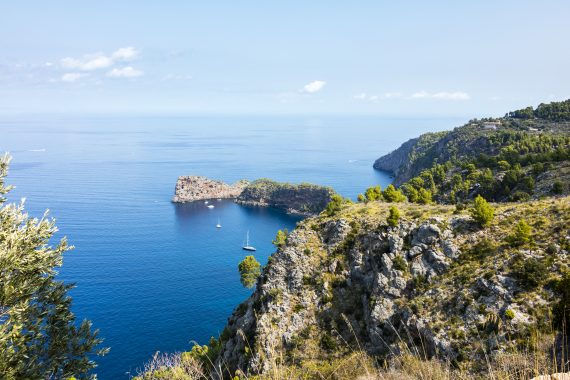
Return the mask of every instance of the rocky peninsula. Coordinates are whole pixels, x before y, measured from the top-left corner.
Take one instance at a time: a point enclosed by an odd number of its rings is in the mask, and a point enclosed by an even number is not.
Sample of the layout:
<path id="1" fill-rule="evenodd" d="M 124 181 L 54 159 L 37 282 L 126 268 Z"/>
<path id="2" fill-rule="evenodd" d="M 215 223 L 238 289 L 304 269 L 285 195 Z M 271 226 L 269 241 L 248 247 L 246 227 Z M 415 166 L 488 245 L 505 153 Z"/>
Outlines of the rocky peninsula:
<path id="1" fill-rule="evenodd" d="M 175 194 L 172 200 L 175 203 L 181 203 L 212 199 L 235 199 L 236 202 L 245 206 L 272 207 L 293 214 L 308 216 L 317 215 L 326 207 L 335 193 L 333 188 L 305 183 L 295 184 L 274 181 L 267 179 L 260 179 L 252 182 L 241 180 L 233 184 L 227 184 L 221 181 L 211 179 L 201 176 L 180 176 L 176 184 Z"/>

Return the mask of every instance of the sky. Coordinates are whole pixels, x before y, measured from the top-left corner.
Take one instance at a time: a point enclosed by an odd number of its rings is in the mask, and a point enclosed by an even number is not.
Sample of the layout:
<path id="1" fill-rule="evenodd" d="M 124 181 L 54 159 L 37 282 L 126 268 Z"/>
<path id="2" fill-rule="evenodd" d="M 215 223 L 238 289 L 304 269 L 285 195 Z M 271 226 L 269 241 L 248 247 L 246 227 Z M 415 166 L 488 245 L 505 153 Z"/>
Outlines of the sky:
<path id="1" fill-rule="evenodd" d="M 195 114 L 374 114 L 396 116 L 499 116 L 512 109 L 570 98 L 570 0 L 493 0 L 375 1 L 295 0 L 281 1 L 243 0 L 175 1 L 115 0 L 49 1 L 5 0 L 0 3 L 0 114 L 56 113 Z"/>

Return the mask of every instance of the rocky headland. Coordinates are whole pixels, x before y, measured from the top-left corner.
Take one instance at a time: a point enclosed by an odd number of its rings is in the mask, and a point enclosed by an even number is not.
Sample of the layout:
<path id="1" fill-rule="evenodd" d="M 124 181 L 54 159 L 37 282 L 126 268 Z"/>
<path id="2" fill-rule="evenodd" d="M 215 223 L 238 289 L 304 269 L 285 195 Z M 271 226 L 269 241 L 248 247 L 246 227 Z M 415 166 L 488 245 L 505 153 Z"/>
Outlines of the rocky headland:
<path id="1" fill-rule="evenodd" d="M 201 176 L 180 176 L 177 181 L 175 189 L 175 194 L 171 202 L 178 203 L 189 202 L 212 199 L 233 199 L 238 197 L 243 191 L 248 184 L 248 181 L 242 180 L 230 185 L 220 181 Z"/>
<path id="2" fill-rule="evenodd" d="M 292 184 L 263 179 L 250 182 L 246 180 L 241 180 L 233 184 L 227 184 L 221 181 L 215 180 L 200 176 L 180 176 L 176 184 L 175 193 L 172 202 L 179 203 L 213 199 L 235 199 L 236 202 L 245 206 L 270 207 L 292 214 L 308 216 L 316 215 L 323 211 L 335 193 L 331 188 L 306 183 L 298 184 Z"/>

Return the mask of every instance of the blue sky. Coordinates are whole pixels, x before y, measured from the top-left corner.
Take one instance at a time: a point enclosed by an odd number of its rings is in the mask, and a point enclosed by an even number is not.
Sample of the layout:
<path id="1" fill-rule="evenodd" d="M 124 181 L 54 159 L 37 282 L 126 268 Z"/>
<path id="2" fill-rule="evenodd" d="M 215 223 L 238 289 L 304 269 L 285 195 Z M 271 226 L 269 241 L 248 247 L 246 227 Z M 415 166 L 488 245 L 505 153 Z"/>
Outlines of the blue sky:
<path id="1" fill-rule="evenodd" d="M 477 116 L 500 115 L 512 108 L 570 98 L 570 21 L 570 2 L 566 0 L 524 1 L 485 0 L 471 1 L 296 1 L 104 1 L 18 1 L 4 1 L 0 8 L 0 114 L 59 112 L 73 113 L 246 114 L 362 113 L 388 115 L 446 115 Z"/>

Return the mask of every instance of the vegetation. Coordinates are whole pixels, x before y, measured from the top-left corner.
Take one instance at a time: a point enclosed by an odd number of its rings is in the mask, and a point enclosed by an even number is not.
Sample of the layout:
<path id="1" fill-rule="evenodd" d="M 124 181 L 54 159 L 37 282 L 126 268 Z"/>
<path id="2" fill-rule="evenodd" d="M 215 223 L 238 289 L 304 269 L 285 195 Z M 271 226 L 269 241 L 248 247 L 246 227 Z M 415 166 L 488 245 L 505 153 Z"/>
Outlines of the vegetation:
<path id="1" fill-rule="evenodd" d="M 106 353 L 106 349 L 96 349 L 102 341 L 92 329 L 90 321 L 84 321 L 77 327 L 75 317 L 70 309 L 72 299 L 67 293 L 73 287 L 56 279 L 56 268 L 62 265 L 62 254 L 72 248 L 64 238 L 54 247 L 49 245 L 57 228 L 53 219 L 48 219 L 46 214 L 40 219 L 31 218 L 24 212 L 24 204 L 7 204 L 4 195 L 10 191 L 10 186 L 6 186 L 4 181 L 8 170 L 9 158 L 5 155 L 0 161 L 0 364 L 0 379 L 41 379 L 86 378 L 94 377 L 87 373 L 97 365 L 89 358 L 92 353 L 102 355 Z"/>
<path id="2" fill-rule="evenodd" d="M 405 195 L 398 189 L 396 189 L 394 185 L 391 184 L 387 186 L 387 187 L 382 193 L 384 200 L 388 202 L 405 202 L 407 199 Z"/>
<path id="3" fill-rule="evenodd" d="M 483 197 L 479 195 L 474 199 L 473 206 L 470 211 L 472 217 L 477 223 L 483 227 L 489 226 L 492 221 L 494 217 L 494 209 Z"/>
<path id="4" fill-rule="evenodd" d="M 288 230 L 286 229 L 284 230 L 278 230 L 277 234 L 275 238 L 272 242 L 277 248 L 279 248 L 283 247 L 286 243 L 288 235 Z"/>
<path id="5" fill-rule="evenodd" d="M 514 111 L 507 113 L 506 117 L 521 119 L 532 119 L 536 118 L 554 121 L 570 121 L 570 99 L 562 102 L 552 102 L 548 104 L 541 103 L 535 110 L 533 107 L 527 107 L 523 109 Z"/>
<path id="6" fill-rule="evenodd" d="M 240 275 L 240 280 L 243 286 L 247 288 L 252 288 L 255 284 L 257 280 L 261 273 L 261 264 L 257 261 L 253 255 L 246 256 L 239 264 L 238 268 Z"/>
<path id="7" fill-rule="evenodd" d="M 388 225 L 393 227 L 397 226 L 398 223 L 400 218 L 400 213 L 398 209 L 394 206 L 391 206 L 389 210 L 389 215 L 387 219 L 387 221 Z"/>
<path id="8" fill-rule="evenodd" d="M 514 233 L 507 238 L 509 242 L 512 246 L 521 246 L 529 243 L 532 237 L 531 233 L 532 231 L 531 227 L 525 220 L 521 220 L 515 227 Z"/>
<path id="9" fill-rule="evenodd" d="M 342 210 L 343 205 L 349 204 L 353 202 L 348 199 L 344 198 L 341 196 L 337 194 L 336 194 L 332 196 L 332 200 L 328 203 L 325 209 L 325 214 L 329 216 L 333 216 L 337 214 L 338 212 Z"/>

